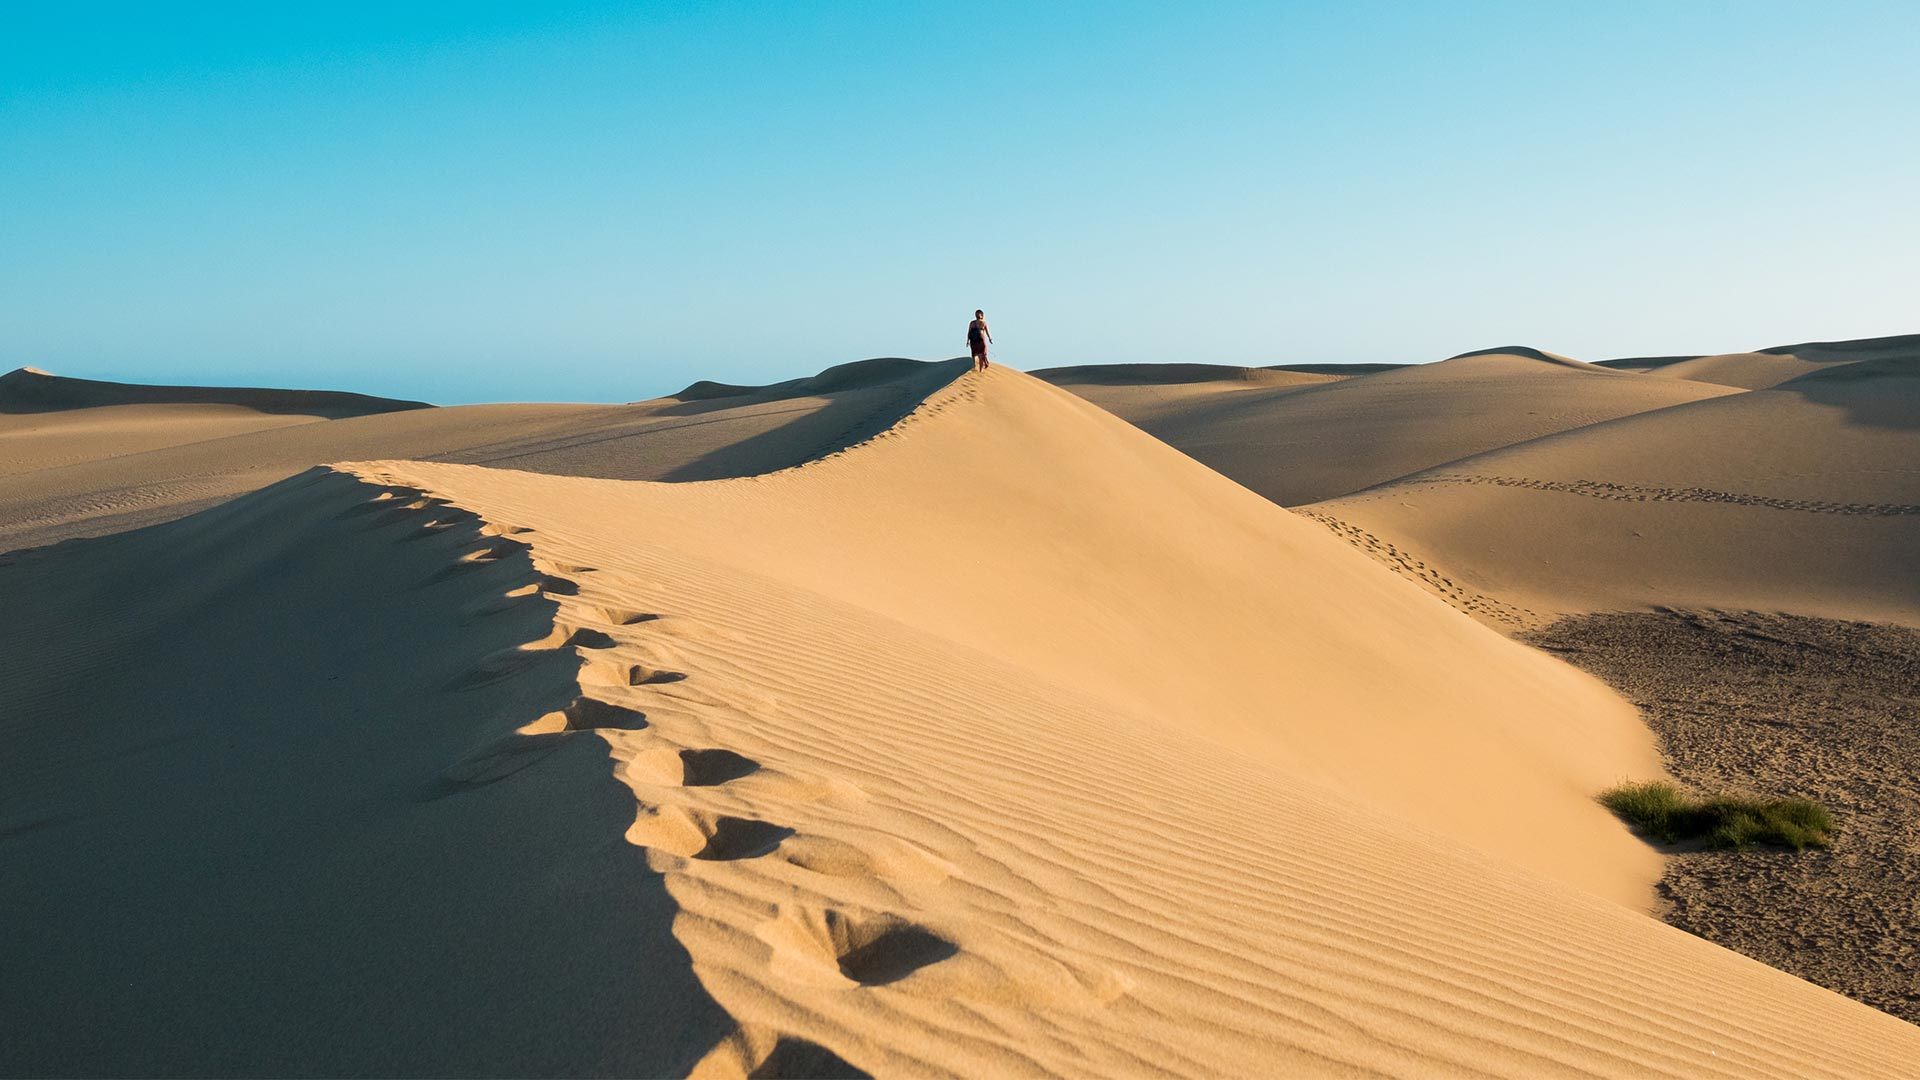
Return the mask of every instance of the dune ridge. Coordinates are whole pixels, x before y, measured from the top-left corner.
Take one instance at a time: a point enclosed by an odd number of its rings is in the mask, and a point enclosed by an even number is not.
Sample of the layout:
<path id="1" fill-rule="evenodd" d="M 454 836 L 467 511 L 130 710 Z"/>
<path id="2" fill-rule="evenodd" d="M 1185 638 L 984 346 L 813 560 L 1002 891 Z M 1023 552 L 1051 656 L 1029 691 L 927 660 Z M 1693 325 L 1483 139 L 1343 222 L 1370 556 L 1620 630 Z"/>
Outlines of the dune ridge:
<path id="1" fill-rule="evenodd" d="M 1890 1019 L 1616 907 L 1511 868 L 1289 770 L 1262 769 L 1245 753 L 1068 680 L 996 654 L 979 629 L 957 636 L 948 598 L 923 597 L 920 620 L 874 596 L 834 595 L 798 558 L 743 565 L 723 540 L 783 495 L 807 506 L 842 481 L 865 495 L 899 458 L 946 459 L 949 434 L 987 458 L 980 441 L 1030 405 L 1061 421 L 1009 372 L 958 383 L 862 450 L 766 476 L 676 487 L 525 477 L 445 464 L 375 463 L 347 467 L 371 483 L 408 485 L 501 524 L 578 589 L 559 598 L 557 636 L 612 609 L 652 616 L 623 628 L 601 621 L 595 696 L 647 718 L 644 730 L 601 730 L 638 805 L 630 832 L 681 907 L 673 925 L 706 989 L 741 1027 L 703 1060 L 700 1074 L 740 1075 L 783 1053 L 815 1053 L 876 1072 L 1226 1071 L 1727 1074 L 1896 1072 L 1916 1033 Z M 1750 1019 L 1785 1007 L 1815 1009 L 1843 1047 L 1838 1059 Z M 1699 980 L 1683 1005 L 1648 1002 L 1628 987 Z M 870 552 L 848 552 L 846 565 L 871 566 Z"/>
<path id="2" fill-rule="evenodd" d="M 1591 800 L 1616 776 L 1659 774 L 1647 729 L 1599 682 L 1477 625 L 1323 532 L 1068 393 L 1014 372 L 961 366 L 906 370 L 922 395 L 903 415 L 890 382 L 809 426 L 743 413 L 762 471 L 664 484 L 500 469 L 578 447 L 575 415 L 481 449 L 496 465 L 390 460 L 329 465 L 178 521 L 0 556 L 0 604 L 48 616 L 0 624 L 0 726 L 27 768 L 0 793 L 1 901 L 38 930 L 0 943 L 3 1072 L 777 1075 L 790 1073 L 1897 1076 L 1920 1050 L 1913 1027 L 1640 915 L 1660 861 Z M 672 437 L 656 477 L 698 466 L 715 451 Z"/>
<path id="3" fill-rule="evenodd" d="M 7 557 L 0 599 L 57 614 L 42 625 L 0 627 L 0 715 L 36 770 L 6 790 L 7 904 L 41 929 L 0 943 L 6 965 L 7 1071 L 765 1074 L 804 1068 L 922 1074 L 1896 1075 L 1920 1048 L 1912 1027 L 1656 923 L 1588 889 L 1632 899 L 1656 863 L 1587 797 L 1615 770 L 1647 767 L 1646 731 L 1595 681 L 1480 628 L 1305 524 L 1078 400 L 1009 371 L 949 382 L 899 423 L 843 450 L 753 477 L 673 484 L 562 477 L 451 463 L 377 462 L 313 471 L 189 519 Z M 1360 756 L 1384 736 L 1414 768 L 1382 778 Z M 1139 514 L 1139 500 L 1178 500 L 1165 516 Z"/>

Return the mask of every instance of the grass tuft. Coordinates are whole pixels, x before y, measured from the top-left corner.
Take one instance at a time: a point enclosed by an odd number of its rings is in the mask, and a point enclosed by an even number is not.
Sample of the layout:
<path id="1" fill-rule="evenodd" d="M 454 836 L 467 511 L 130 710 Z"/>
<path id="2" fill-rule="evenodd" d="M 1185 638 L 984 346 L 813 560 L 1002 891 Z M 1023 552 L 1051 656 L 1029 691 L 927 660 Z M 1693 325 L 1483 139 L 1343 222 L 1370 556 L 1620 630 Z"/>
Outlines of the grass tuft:
<path id="1" fill-rule="evenodd" d="M 1828 847 L 1834 826 L 1829 813 L 1817 803 L 1803 798 L 1765 798 L 1721 795 L 1703 797 L 1686 794 L 1668 782 L 1622 783 L 1602 794 L 1600 801 L 1637 830 L 1672 844 L 1701 838 L 1709 848 L 1743 848 L 1758 842 L 1801 850 L 1808 847 Z"/>

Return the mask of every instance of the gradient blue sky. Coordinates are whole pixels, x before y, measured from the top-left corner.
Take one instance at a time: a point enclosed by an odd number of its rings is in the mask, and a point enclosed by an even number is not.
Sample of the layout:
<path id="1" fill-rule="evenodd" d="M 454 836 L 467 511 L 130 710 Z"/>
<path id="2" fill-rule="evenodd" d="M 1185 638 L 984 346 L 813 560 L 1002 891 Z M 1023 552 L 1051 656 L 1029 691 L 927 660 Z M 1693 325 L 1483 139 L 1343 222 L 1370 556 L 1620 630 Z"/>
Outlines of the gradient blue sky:
<path id="1" fill-rule="evenodd" d="M 825 3 L 192 5 L 0 4 L 0 370 L 24 363 L 96 378 L 338 387 L 447 402 L 506 399 L 626 400 L 669 392 L 697 378 L 768 382 L 863 356 L 952 356 L 974 306 L 987 308 L 1005 360 L 1019 367 L 1116 361 L 1297 362 L 1423 361 L 1490 344 L 1527 343 L 1589 359 L 1919 331 L 1920 3 L 995 4 Z"/>

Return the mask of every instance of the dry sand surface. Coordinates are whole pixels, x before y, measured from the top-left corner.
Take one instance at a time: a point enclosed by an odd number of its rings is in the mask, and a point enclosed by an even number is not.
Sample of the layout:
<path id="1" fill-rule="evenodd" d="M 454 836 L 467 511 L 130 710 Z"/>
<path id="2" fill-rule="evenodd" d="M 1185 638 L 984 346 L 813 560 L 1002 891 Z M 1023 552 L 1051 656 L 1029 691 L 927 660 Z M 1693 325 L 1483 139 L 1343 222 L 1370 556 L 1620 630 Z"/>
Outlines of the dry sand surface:
<path id="1" fill-rule="evenodd" d="M 680 398 L 625 407 L 509 406 L 412 410 L 189 438 L 0 477 L 0 523 L 36 543 L 102 532 L 1 557 L 0 632 L 0 715 L 14 765 L 0 797 L 1 902 L 17 928 L 0 947 L 0 1072 L 140 1074 L 1267 1075 L 1901 1075 L 1920 1054 L 1916 1028 L 1647 917 L 1662 862 L 1591 800 L 1612 779 L 1660 775 L 1654 739 L 1629 704 L 1592 677 L 1476 623 L 1342 542 L 1065 392 L 1012 371 L 884 362 L 756 391 L 699 383 Z M 305 466 L 350 451 L 444 459 Z"/>
<path id="2" fill-rule="evenodd" d="M 483 463 L 507 468 L 631 479 L 694 480 L 743 475 L 791 465 L 873 434 L 899 418 L 952 372 L 908 361 L 872 360 L 841 366 L 813 378 L 764 388 L 723 388 L 698 383 L 682 395 L 630 405 L 482 405 L 432 409 L 392 401 L 368 414 L 298 412 L 301 405 L 347 398 L 378 404 L 385 399 L 279 391 L 155 393 L 149 388 L 14 373 L 0 378 L 0 548 L 30 546 L 73 537 L 104 534 L 174 519 L 329 461 L 371 457 L 403 457 Z M 59 383 L 66 411 L 47 412 L 47 383 Z"/>
<path id="3" fill-rule="evenodd" d="M 1399 368 L 1316 384 L 1290 381 L 1271 386 L 1229 378 L 1206 384 L 1182 384 L 1178 398 L 1083 384 L 1070 368 L 1052 372 L 1053 379 L 1275 502 L 1292 507 L 1348 494 L 1476 453 L 1623 416 L 1732 393 L 1730 388 L 1683 380 L 1658 380 L 1597 367 L 1530 349 L 1513 347 L 1465 355 L 1439 363 Z"/>
<path id="4" fill-rule="evenodd" d="M 1920 354 L 1920 334 L 1897 337 L 1783 346 L 1752 352 L 1693 357 L 1651 358 L 1636 362 L 1628 360 L 1608 362 L 1608 366 L 1639 369 L 1661 378 L 1679 378 L 1749 389 L 1762 389 L 1833 367 L 1870 360 Z"/>
<path id="5" fill-rule="evenodd" d="M 1819 617 L 1920 624 L 1920 374 L 1920 338 L 1907 352 L 1827 367 L 1774 386 L 1653 411 L 1495 450 L 1305 509 L 1476 615 L 1537 627 L 1561 615 L 1665 606 L 1786 611 Z M 1654 382 L 1654 374 L 1616 376 Z"/>
<path id="6" fill-rule="evenodd" d="M 1678 778 L 1704 789 L 1816 796 L 1837 813 L 1841 832 L 1830 853 L 1694 852 L 1671 858 L 1661 884 L 1663 914 L 1675 924 L 1912 1020 L 1920 978 L 1911 781 L 1920 750 L 1913 711 L 1914 632 L 1920 617 L 1920 335 L 1775 347 L 1752 352 L 1605 361 L 1621 381 L 1559 379 L 1541 403 L 1571 413 L 1596 389 L 1692 382 L 1731 390 L 1517 441 L 1299 509 L 1390 568 L 1482 621 L 1554 648 L 1630 695 L 1660 734 L 1664 760 Z M 1139 421 L 1259 491 L 1314 482 L 1358 453 L 1409 460 L 1426 436 L 1387 412 L 1355 415 L 1346 440 L 1306 441 L 1277 430 L 1277 408 L 1210 427 L 1204 410 L 1190 410 L 1198 429 L 1177 428 L 1173 412 Z M 1508 439 L 1488 398 L 1454 359 L 1420 371 L 1421 380 L 1449 394 L 1462 424 L 1485 424 L 1485 437 Z M 1317 395 L 1358 395 L 1385 377 L 1367 376 L 1286 398 L 1295 412 Z M 1550 353 L 1493 350 L 1560 362 Z"/>

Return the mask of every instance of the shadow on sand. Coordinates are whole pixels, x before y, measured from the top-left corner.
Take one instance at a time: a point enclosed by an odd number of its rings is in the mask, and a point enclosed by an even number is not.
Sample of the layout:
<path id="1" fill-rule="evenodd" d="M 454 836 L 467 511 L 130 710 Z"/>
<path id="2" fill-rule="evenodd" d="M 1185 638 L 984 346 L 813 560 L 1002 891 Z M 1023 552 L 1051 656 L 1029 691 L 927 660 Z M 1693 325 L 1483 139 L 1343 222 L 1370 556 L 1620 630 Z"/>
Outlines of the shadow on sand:
<path id="1" fill-rule="evenodd" d="M 473 515 L 377 488 L 319 469 L 184 520 L 103 539 L 75 541 L 0 558 L 0 728 L 8 764 L 0 798 L 0 904 L 10 928 L 0 945 L 0 1074 L 419 1075 L 682 1074 L 734 1026 L 703 990 L 670 928 L 676 908 L 642 852 L 625 841 L 634 799 L 612 776 L 605 742 L 590 731 L 532 740 L 514 729 L 577 696 L 579 657 L 571 648 L 519 649 L 548 635 L 554 603 L 527 587 L 538 579 L 523 545 L 486 533 Z"/>

